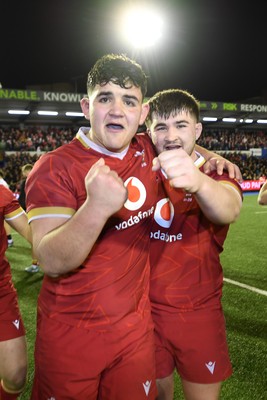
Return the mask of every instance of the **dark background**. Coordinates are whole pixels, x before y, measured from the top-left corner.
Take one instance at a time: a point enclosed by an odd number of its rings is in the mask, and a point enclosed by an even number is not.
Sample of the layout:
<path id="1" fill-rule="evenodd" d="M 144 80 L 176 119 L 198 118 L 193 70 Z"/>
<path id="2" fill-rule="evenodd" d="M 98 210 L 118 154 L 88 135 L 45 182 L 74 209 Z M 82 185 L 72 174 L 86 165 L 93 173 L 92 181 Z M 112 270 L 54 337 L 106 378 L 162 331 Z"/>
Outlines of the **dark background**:
<path id="1" fill-rule="evenodd" d="M 266 0 L 255 0 L 251 2 L 235 0 L 183 0 L 142 1 L 141 4 L 152 4 L 160 11 L 165 25 L 165 36 L 158 45 L 146 50 L 134 50 L 128 46 L 118 29 L 122 9 L 128 5 L 137 4 L 137 1 L 104 0 L 38 0 L 12 1 L 6 0 L 1 3 L 0 20 L 0 81 L 3 88 L 26 89 L 34 85 L 41 90 L 43 85 L 65 82 L 70 85 L 70 90 L 85 94 L 87 73 L 97 59 L 105 53 L 124 53 L 140 62 L 149 76 L 149 96 L 161 89 L 178 87 L 191 91 L 199 100 L 235 102 L 248 101 L 262 104 L 267 102 L 267 84 L 266 80 L 267 58 L 267 33 Z"/>

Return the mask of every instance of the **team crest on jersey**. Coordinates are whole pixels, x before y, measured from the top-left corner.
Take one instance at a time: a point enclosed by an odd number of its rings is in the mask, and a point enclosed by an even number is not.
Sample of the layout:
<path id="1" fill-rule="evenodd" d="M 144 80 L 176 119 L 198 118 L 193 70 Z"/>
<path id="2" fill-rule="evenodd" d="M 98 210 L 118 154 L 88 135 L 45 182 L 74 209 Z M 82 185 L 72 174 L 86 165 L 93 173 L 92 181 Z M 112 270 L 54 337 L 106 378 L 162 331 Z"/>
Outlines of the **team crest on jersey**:
<path id="1" fill-rule="evenodd" d="M 147 166 L 147 164 L 145 160 L 145 151 L 144 149 L 140 152 L 141 151 L 136 151 L 135 156 L 136 157 L 137 157 L 141 156 L 142 158 L 141 167 L 143 167 Z"/>
<path id="2" fill-rule="evenodd" d="M 169 228 L 171 225 L 172 221 L 174 217 L 174 209 L 173 205 L 168 198 L 164 198 L 157 202 L 156 209 L 155 208 L 154 218 L 158 225 L 165 228 Z"/>
<path id="3" fill-rule="evenodd" d="M 134 177 L 130 177 L 124 182 L 124 186 L 127 188 L 128 192 L 128 198 L 124 205 L 125 208 L 131 211 L 134 211 L 142 207 L 142 206 L 145 202 L 146 198 L 146 191 L 145 187 L 141 181 L 138 178 Z"/>

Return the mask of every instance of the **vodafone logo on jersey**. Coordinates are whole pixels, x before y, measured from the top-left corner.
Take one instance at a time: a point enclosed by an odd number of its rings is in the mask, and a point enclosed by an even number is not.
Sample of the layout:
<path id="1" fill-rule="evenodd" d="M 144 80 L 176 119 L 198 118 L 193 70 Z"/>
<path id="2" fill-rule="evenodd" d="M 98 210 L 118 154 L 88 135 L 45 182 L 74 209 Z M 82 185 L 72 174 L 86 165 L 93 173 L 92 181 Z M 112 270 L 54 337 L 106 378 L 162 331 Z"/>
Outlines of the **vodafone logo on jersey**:
<path id="1" fill-rule="evenodd" d="M 130 177 L 124 182 L 124 186 L 127 188 L 128 192 L 128 198 L 124 205 L 125 208 L 131 211 L 134 211 L 140 208 L 144 203 L 146 199 L 146 191 L 145 187 L 141 181 L 138 178 L 134 177 Z"/>
<path id="2" fill-rule="evenodd" d="M 163 198 L 165 199 L 162 199 L 157 203 L 154 215 L 154 218 L 158 225 L 165 228 L 169 228 L 171 225 L 172 221 L 174 217 L 174 209 L 173 205 L 168 198 Z"/>

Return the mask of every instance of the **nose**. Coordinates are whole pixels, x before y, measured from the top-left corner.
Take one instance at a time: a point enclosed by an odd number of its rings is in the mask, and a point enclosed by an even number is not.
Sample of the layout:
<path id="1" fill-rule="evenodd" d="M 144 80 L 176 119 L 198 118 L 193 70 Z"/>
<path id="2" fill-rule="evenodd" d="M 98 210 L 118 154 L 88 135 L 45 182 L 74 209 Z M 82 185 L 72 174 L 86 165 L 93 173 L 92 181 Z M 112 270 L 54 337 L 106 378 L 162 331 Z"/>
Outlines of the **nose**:
<path id="1" fill-rule="evenodd" d="M 176 129 L 172 127 L 169 127 L 169 128 L 166 133 L 165 138 L 166 141 L 175 141 L 178 137 Z"/>
<path id="2" fill-rule="evenodd" d="M 119 117 L 123 115 L 123 103 L 119 100 L 114 100 L 113 102 L 112 100 L 111 106 L 109 112 L 110 115 L 114 116 Z"/>

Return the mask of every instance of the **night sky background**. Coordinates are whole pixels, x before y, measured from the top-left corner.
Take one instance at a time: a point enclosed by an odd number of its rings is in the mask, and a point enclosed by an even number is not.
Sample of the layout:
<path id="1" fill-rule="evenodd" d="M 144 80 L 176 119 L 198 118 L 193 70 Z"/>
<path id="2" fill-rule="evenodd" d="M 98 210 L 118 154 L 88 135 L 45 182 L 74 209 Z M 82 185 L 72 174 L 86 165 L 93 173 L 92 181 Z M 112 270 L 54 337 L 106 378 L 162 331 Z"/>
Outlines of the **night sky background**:
<path id="1" fill-rule="evenodd" d="M 103 0 L 40 0 L 10 1 L 6 0 L 1 3 L 0 44 L 0 81 L 3 88 L 25 89 L 31 86 L 66 82 L 73 85 L 73 91 L 86 93 L 86 82 L 88 71 L 99 57 L 107 53 L 124 53 L 141 63 L 149 77 L 149 96 L 159 90 L 174 87 L 190 90 L 199 100 L 214 101 L 250 101 L 260 97 L 260 103 L 267 103 L 267 33 L 266 0 L 255 0 L 251 2 L 235 0 L 182 0 L 142 1 L 141 4 L 153 5 L 160 13 L 164 21 L 164 36 L 158 44 L 151 48 L 143 50 L 135 50 L 128 45 L 118 28 L 124 7 L 138 3 L 137 1 Z"/>

